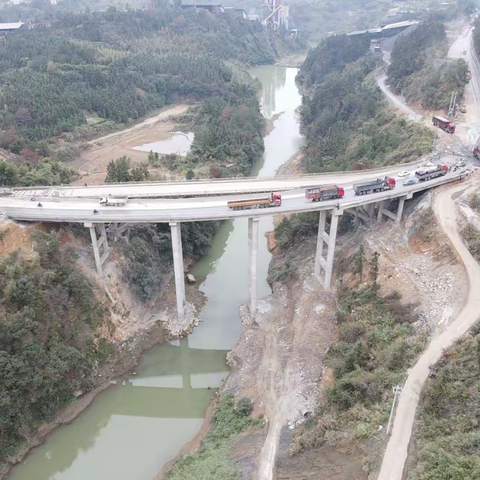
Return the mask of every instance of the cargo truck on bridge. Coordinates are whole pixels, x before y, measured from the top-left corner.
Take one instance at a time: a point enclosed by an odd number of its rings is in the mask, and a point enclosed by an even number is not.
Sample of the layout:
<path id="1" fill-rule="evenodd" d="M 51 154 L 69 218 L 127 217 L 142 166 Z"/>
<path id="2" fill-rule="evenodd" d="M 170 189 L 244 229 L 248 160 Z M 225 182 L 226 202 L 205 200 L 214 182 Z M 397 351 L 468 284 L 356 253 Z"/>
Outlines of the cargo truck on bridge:
<path id="1" fill-rule="evenodd" d="M 390 190 L 395 188 L 396 184 L 395 179 L 387 176 L 384 179 L 380 178 L 371 180 L 367 180 L 359 182 L 353 183 L 353 189 L 356 195 L 364 195 L 376 192 L 382 192 L 386 190 Z"/>
<path id="2" fill-rule="evenodd" d="M 272 207 L 281 206 L 282 202 L 281 194 L 277 193 L 270 193 L 269 195 L 261 197 L 239 200 L 229 201 L 227 204 L 230 209 L 235 210 L 242 210 L 260 208 L 267 208 Z"/>
<path id="3" fill-rule="evenodd" d="M 425 181 L 442 176 L 446 175 L 448 171 L 448 165 L 438 165 L 422 169 L 415 172 L 416 177 L 421 181 Z"/>
<path id="4" fill-rule="evenodd" d="M 448 133 L 452 134 L 455 133 L 455 129 L 456 127 L 454 123 L 450 122 L 450 120 L 437 116 L 433 116 L 432 121 L 434 126 L 436 126 L 440 128 Z"/>
<path id="5" fill-rule="evenodd" d="M 128 201 L 128 197 L 112 197 L 108 195 L 106 197 L 102 197 L 99 199 L 99 203 L 104 206 L 124 206 Z"/>
<path id="6" fill-rule="evenodd" d="M 334 185 L 312 187 L 305 189 L 305 196 L 307 200 L 312 200 L 313 202 L 334 199 L 339 199 L 343 198 L 345 193 L 343 187 Z"/>

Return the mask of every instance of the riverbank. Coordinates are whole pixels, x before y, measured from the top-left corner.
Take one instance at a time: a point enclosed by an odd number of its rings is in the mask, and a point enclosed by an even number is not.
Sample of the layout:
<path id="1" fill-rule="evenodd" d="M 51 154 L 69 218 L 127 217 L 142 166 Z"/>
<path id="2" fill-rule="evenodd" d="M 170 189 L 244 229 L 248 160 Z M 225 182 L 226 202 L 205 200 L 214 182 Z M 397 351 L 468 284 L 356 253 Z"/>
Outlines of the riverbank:
<path id="1" fill-rule="evenodd" d="M 100 184 L 104 182 L 107 172 L 108 163 L 112 160 L 125 156 L 129 157 L 133 163 L 148 162 L 148 152 L 133 149 L 141 145 L 166 140 L 172 137 L 177 124 L 173 118 L 186 113 L 190 107 L 187 103 L 170 106 L 154 113 L 142 121 L 128 128 L 120 130 L 87 142 L 85 150 L 81 153 L 79 158 L 69 165 L 80 171 L 81 177 L 72 184 Z"/>
<path id="2" fill-rule="evenodd" d="M 20 255 L 31 255 L 32 245 L 30 238 L 31 233 L 38 230 L 57 234 L 61 243 L 73 245 L 79 254 L 78 261 L 82 269 L 98 287 L 98 298 L 111 313 L 108 326 L 102 326 L 100 334 L 102 338 L 107 338 L 115 348 L 114 352 L 105 363 L 97 368 L 91 381 L 91 389 L 85 392 L 76 392 L 77 398 L 56 414 L 53 420 L 42 425 L 32 434 L 25 434 L 27 440 L 16 453 L 8 458 L 6 463 L 0 464 L 0 479 L 4 479 L 16 465 L 22 462 L 34 448 L 40 446 L 61 426 L 70 424 L 88 408 L 96 398 L 114 384 L 122 383 L 130 375 L 136 375 L 136 370 L 143 355 L 155 346 L 181 339 L 190 334 L 199 322 L 198 314 L 204 307 L 207 299 L 198 289 L 200 278 L 194 285 L 186 283 L 186 293 L 189 301 L 187 309 L 189 313 L 185 322 L 179 324 L 172 315 L 176 308 L 175 284 L 172 273 L 166 280 L 160 295 L 149 307 L 157 313 L 154 317 L 147 309 L 138 307 L 126 293 L 126 288 L 121 278 L 121 265 L 118 251 L 112 249 L 110 262 L 106 266 L 106 279 L 100 279 L 96 272 L 90 244 L 81 237 L 77 237 L 68 229 L 55 224 L 51 225 L 35 224 L 31 227 L 22 228 L 12 221 L 6 221 L 0 230 L 7 233 L 2 237 L 1 252 L 3 256 L 19 250 Z M 185 259 L 185 265 L 190 268 L 194 263 L 189 259 Z"/>

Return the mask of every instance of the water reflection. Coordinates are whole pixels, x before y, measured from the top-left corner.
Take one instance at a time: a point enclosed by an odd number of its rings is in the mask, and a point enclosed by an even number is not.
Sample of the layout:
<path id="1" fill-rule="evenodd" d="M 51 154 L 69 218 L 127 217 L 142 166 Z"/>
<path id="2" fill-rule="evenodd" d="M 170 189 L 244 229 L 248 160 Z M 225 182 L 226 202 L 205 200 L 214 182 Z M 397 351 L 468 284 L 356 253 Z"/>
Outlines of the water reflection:
<path id="1" fill-rule="evenodd" d="M 34 480 L 61 479 L 145 479 L 149 478 L 180 449 L 182 445 L 198 431 L 202 422 L 206 405 L 227 374 L 225 364 L 226 351 L 189 349 L 188 338 L 174 344 L 166 344 L 145 354 L 139 366 L 141 374 L 124 379 L 118 379 L 117 383 L 98 396 L 92 406 L 71 425 L 62 427 L 49 437 L 48 442 L 34 450 L 23 464 L 15 468 L 9 478 Z"/>
<path id="2" fill-rule="evenodd" d="M 276 107 L 276 101 L 280 90 L 284 89 L 287 77 L 287 68 L 280 68 L 273 66 L 269 66 L 267 67 L 261 67 L 253 70 L 253 75 L 257 77 L 262 83 L 262 113 L 268 120 L 277 112 Z"/>
<path id="3" fill-rule="evenodd" d="M 161 154 L 175 154 L 181 156 L 186 156 L 194 140 L 194 133 L 174 132 L 172 137 L 165 140 L 159 141 L 138 146 L 132 148 L 136 150 L 148 152 L 152 151 Z"/>

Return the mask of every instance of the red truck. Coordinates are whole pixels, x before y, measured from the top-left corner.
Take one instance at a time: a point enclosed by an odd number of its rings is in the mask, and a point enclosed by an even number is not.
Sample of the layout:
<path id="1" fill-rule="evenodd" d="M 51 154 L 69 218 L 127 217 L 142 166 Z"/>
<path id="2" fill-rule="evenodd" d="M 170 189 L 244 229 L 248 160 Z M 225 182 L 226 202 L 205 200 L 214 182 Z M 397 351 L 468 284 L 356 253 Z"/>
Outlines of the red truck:
<path id="1" fill-rule="evenodd" d="M 338 199 L 343 198 L 345 193 L 344 188 L 339 186 L 333 185 L 329 185 L 327 186 L 322 186 L 307 188 L 305 191 L 305 196 L 307 200 L 312 200 L 313 202 L 334 199 Z"/>
<path id="2" fill-rule="evenodd" d="M 474 157 L 475 155 L 475 158 L 480 159 L 480 146 L 478 145 L 474 148 L 473 153 Z"/>
<path id="3" fill-rule="evenodd" d="M 448 171 L 448 165 L 439 165 L 422 169 L 415 172 L 416 177 L 421 181 L 425 181 L 430 180 L 434 178 L 446 175 Z"/>
<path id="4" fill-rule="evenodd" d="M 356 195 L 364 195 L 376 192 L 382 192 L 386 190 L 390 190 L 395 188 L 396 184 L 395 179 L 387 176 L 384 179 L 380 178 L 371 180 L 367 180 L 359 182 L 354 183 L 353 186 Z"/>
<path id="5" fill-rule="evenodd" d="M 440 128 L 448 133 L 452 134 L 455 133 L 455 124 L 449 121 L 449 120 L 442 117 L 437 116 L 433 116 L 432 121 L 434 126 L 436 126 Z"/>

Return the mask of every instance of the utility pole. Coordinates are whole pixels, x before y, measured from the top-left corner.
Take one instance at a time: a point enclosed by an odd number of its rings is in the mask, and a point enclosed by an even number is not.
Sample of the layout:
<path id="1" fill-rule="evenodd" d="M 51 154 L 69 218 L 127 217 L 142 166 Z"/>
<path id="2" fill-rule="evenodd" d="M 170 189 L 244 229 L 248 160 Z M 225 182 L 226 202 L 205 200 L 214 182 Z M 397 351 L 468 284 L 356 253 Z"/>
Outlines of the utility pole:
<path id="1" fill-rule="evenodd" d="M 387 427 L 386 433 L 387 437 L 390 433 L 393 417 L 394 412 L 396 403 L 397 395 L 400 395 L 402 392 L 402 387 L 398 385 L 394 387 L 392 387 L 393 394 L 394 392 L 394 397 L 391 410 L 389 419 Z"/>
<path id="2" fill-rule="evenodd" d="M 448 117 L 450 117 L 450 118 L 454 116 L 456 108 L 456 104 L 457 94 L 456 90 L 454 91 L 453 91 L 451 96 L 450 103 L 448 111 Z"/>

